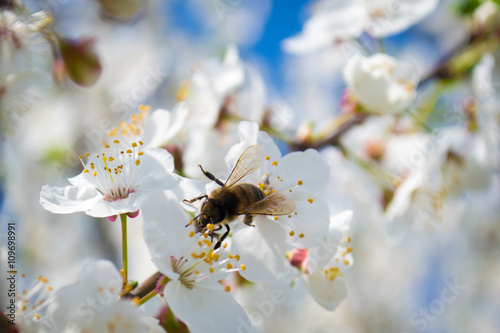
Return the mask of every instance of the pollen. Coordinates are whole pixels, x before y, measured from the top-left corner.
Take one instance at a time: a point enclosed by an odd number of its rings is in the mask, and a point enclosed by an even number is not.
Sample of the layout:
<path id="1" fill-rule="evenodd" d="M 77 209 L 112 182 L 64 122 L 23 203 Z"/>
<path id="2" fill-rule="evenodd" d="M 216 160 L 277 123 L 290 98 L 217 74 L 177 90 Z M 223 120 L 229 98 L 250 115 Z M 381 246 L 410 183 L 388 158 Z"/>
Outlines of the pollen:
<path id="1" fill-rule="evenodd" d="M 239 261 L 240 260 L 240 256 L 241 255 L 237 254 L 235 256 L 236 261 Z"/>
<path id="2" fill-rule="evenodd" d="M 299 238 L 304 238 L 304 234 L 302 232 L 300 235 L 299 233 Z"/>
<path id="3" fill-rule="evenodd" d="M 231 290 L 230 286 L 225 286 L 224 288 L 225 292 L 229 292 Z"/>
<path id="4" fill-rule="evenodd" d="M 289 233 L 289 235 L 293 237 L 295 234 L 294 230 L 291 230 Z"/>
<path id="5" fill-rule="evenodd" d="M 344 259 L 343 261 L 344 265 L 348 266 L 350 262 L 348 260 Z"/>
<path id="6" fill-rule="evenodd" d="M 349 243 L 351 242 L 351 237 L 349 236 L 346 237 L 346 242 Z"/>
<path id="7" fill-rule="evenodd" d="M 84 172 L 85 173 L 89 173 L 89 170 L 88 169 L 84 169 L 83 173 Z"/>
<path id="8" fill-rule="evenodd" d="M 266 156 L 265 159 L 268 160 L 270 159 L 270 156 Z"/>
<path id="9" fill-rule="evenodd" d="M 233 268 L 232 264 L 231 263 L 227 263 L 226 267 L 228 270 Z"/>
<path id="10" fill-rule="evenodd" d="M 200 274 L 200 271 L 199 270 L 195 270 L 192 272 L 196 275 Z"/>
<path id="11" fill-rule="evenodd" d="M 207 224 L 206 228 L 212 232 L 214 229 L 214 225 L 212 224 Z"/>
<path id="12" fill-rule="evenodd" d="M 107 135 L 110 137 L 112 137 L 116 135 L 117 135 L 118 130 L 119 129 L 115 127 L 115 128 L 109 131 L 108 131 Z"/>
<path id="13" fill-rule="evenodd" d="M 138 158 L 135 162 L 135 163 L 138 167 L 140 165 L 140 161 Z"/>
<path id="14" fill-rule="evenodd" d="M 209 273 L 214 273 L 214 268 L 213 267 L 209 267 Z"/>
<path id="15" fill-rule="evenodd" d="M 40 319 L 40 315 L 37 313 L 35 313 L 34 316 L 38 321 Z"/>
<path id="16" fill-rule="evenodd" d="M 352 250 L 352 247 L 348 247 L 342 254 L 343 257 L 348 254 L 352 252 L 353 248 Z"/>
<path id="17" fill-rule="evenodd" d="M 298 183 L 299 186 L 303 185 L 303 181 L 301 180 L 299 180 Z"/>
<path id="18" fill-rule="evenodd" d="M 311 205 L 312 204 L 314 200 L 312 199 L 314 198 L 309 198 L 308 201 Z"/>
<path id="19" fill-rule="evenodd" d="M 246 265 L 242 264 L 241 263 L 240 268 L 242 271 L 246 270 Z"/>
<path id="20" fill-rule="evenodd" d="M 135 142 L 133 142 L 132 145 L 132 147 L 136 148 L 137 147 L 137 143 Z"/>
<path id="21" fill-rule="evenodd" d="M 272 166 L 277 166 L 278 164 L 278 162 L 277 161 L 273 161 L 272 164 Z"/>
<path id="22" fill-rule="evenodd" d="M 278 216 L 274 216 L 274 220 L 277 221 L 278 220 Z"/>
<path id="23" fill-rule="evenodd" d="M 195 233 L 194 231 L 190 231 L 189 236 L 190 237 L 194 237 Z"/>

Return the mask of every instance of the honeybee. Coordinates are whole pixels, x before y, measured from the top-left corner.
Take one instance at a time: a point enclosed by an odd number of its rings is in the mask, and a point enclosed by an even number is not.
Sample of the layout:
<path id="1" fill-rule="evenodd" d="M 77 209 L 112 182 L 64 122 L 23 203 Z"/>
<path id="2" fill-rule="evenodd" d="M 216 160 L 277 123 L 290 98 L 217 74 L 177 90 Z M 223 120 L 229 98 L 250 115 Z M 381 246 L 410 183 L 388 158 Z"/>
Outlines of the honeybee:
<path id="1" fill-rule="evenodd" d="M 240 215 L 244 215 L 243 222 L 249 226 L 254 226 L 252 223 L 254 215 L 286 215 L 292 213 L 296 207 L 294 202 L 288 199 L 283 195 L 276 192 L 272 192 L 268 195 L 259 187 L 249 183 L 237 183 L 244 177 L 254 172 L 259 168 L 261 163 L 262 151 L 260 145 L 252 145 L 243 152 L 225 183 L 224 183 L 209 172 L 205 171 L 201 165 L 198 166 L 206 177 L 216 182 L 221 187 L 211 192 L 210 195 L 203 195 L 190 200 L 184 200 L 185 202 L 192 203 L 198 200 L 207 199 L 202 203 L 200 214 L 193 219 L 196 231 L 204 233 L 207 232 L 210 236 L 214 237 L 214 231 L 219 231 L 224 225 L 226 229 L 225 233 L 220 237 L 214 248 L 215 249 L 219 248 L 224 240 L 228 235 L 230 231 L 229 223 L 233 221 Z M 212 230 L 207 229 L 210 224 L 214 227 Z"/>

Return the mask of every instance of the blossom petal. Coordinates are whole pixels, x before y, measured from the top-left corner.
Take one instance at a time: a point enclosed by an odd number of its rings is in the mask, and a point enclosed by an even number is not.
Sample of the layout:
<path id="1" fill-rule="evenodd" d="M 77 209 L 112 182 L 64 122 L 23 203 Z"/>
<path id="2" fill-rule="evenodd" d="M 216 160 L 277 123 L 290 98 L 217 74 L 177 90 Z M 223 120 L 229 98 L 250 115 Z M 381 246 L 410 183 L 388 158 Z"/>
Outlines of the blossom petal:
<path id="1" fill-rule="evenodd" d="M 301 184 L 298 189 L 307 191 L 313 193 L 318 193 L 325 187 L 329 180 L 330 170 L 323 157 L 314 149 L 308 149 L 303 152 L 293 152 L 286 155 L 278 162 L 274 174 L 281 177 L 279 179 L 275 178 L 270 181 L 270 185 L 276 190 L 287 190 L 298 186 L 299 180 Z"/>
<path id="2" fill-rule="evenodd" d="M 326 309 L 333 310 L 346 298 L 347 294 L 347 289 L 344 280 L 336 277 L 333 281 L 326 279 L 322 272 L 318 272 L 316 273 L 304 276 L 305 284 L 310 293 L 318 303 Z"/>
<path id="3" fill-rule="evenodd" d="M 287 216 L 279 216 L 277 221 L 283 223 L 288 226 L 290 230 L 293 230 L 293 236 L 288 238 L 288 242 L 297 247 L 304 248 L 312 247 L 318 244 L 319 240 L 328 235 L 330 219 L 329 216 L 329 208 L 325 201 L 304 191 L 299 192 L 294 192 L 290 197 L 296 204 L 295 212 Z"/>
<path id="4" fill-rule="evenodd" d="M 153 147 L 159 147 L 162 145 L 167 143 L 174 138 L 181 129 L 184 124 L 188 114 L 188 108 L 186 102 L 181 102 L 171 112 L 161 109 L 154 111 L 148 119 L 145 125 L 143 141 L 146 146 Z"/>
<path id="5" fill-rule="evenodd" d="M 50 187 L 46 185 L 44 185 L 40 193 L 40 204 L 47 210 L 53 213 L 62 214 L 66 214 L 85 211 L 89 209 L 102 199 L 102 196 L 95 188 L 87 186 Z"/>
<path id="6" fill-rule="evenodd" d="M 283 274 L 286 262 L 285 259 L 286 249 L 286 233 L 280 224 L 262 217 L 256 217 L 253 222 L 256 228 L 246 226 L 242 224 L 238 230 L 234 233 L 231 243 L 231 252 L 234 254 L 239 254 L 241 258 L 240 262 L 246 266 L 246 270 L 240 272 L 241 275 L 252 282 L 272 282 L 279 278 Z"/>
<path id="7" fill-rule="evenodd" d="M 178 281 L 170 281 L 165 288 L 165 298 L 174 315 L 184 322 L 192 333 L 203 332 L 215 332 L 228 333 L 244 331 L 247 332 L 254 332 L 249 318 L 243 309 L 233 298 L 230 293 L 225 292 L 222 285 L 216 289 L 212 287 L 206 287 L 198 283 L 194 289 L 188 289 Z"/>
<path id="8" fill-rule="evenodd" d="M 143 227 L 143 233 L 152 258 L 160 271 L 171 278 L 177 279 L 177 274 L 172 271 L 170 260 L 171 256 L 178 258 L 187 253 L 189 247 L 186 241 L 190 229 L 185 227 L 189 221 L 181 207 L 175 194 L 171 191 L 164 191 L 158 190 L 150 193 L 141 200 L 140 204 L 144 222 Z"/>

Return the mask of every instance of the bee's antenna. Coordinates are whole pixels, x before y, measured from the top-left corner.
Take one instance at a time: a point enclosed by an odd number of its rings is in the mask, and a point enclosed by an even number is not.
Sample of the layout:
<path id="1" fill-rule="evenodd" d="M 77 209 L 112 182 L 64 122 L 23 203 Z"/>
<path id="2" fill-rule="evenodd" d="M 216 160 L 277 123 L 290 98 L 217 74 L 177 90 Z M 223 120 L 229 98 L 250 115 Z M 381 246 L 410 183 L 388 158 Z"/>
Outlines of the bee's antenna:
<path id="1" fill-rule="evenodd" d="M 192 224 L 192 222 L 196 221 L 199 217 L 200 217 L 201 213 L 199 214 L 194 218 L 187 224 L 184 226 L 187 227 Z"/>

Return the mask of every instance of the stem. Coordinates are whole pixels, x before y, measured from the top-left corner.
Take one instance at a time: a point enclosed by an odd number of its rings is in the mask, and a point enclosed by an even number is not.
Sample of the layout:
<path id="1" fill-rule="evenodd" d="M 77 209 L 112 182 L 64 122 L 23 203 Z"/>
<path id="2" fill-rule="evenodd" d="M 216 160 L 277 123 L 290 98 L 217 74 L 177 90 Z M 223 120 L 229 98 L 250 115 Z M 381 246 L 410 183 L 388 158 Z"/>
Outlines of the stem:
<path id="1" fill-rule="evenodd" d="M 128 279 L 128 256 L 127 235 L 127 215 L 125 214 L 120 214 L 121 219 L 122 235 L 122 268 L 123 266 L 125 284 L 127 283 Z"/>
<path id="2" fill-rule="evenodd" d="M 140 299 L 138 303 L 136 304 L 139 306 L 143 305 L 145 303 L 158 294 L 157 293 L 154 289 L 153 291 L 149 292 L 147 295 Z"/>

